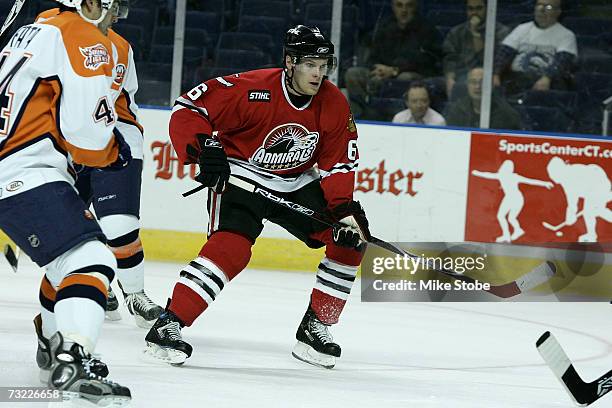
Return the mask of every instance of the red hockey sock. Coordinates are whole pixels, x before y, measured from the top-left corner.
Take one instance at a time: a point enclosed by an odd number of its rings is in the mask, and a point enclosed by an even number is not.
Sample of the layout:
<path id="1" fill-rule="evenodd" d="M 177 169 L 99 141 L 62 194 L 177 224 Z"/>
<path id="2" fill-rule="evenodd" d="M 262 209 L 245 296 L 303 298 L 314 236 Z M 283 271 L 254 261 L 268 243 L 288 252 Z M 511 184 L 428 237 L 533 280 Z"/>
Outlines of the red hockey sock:
<path id="1" fill-rule="evenodd" d="M 216 298 L 227 283 L 246 267 L 251 255 L 251 241 L 243 236 L 232 232 L 220 231 L 214 233 L 201 249 L 199 257 L 193 260 L 199 267 L 194 269 L 191 265 L 183 270 L 188 275 L 180 277 L 174 288 L 169 308 L 186 326 L 190 326 L 199 315 L 203 313 L 212 301 Z M 201 275 L 197 268 L 207 268 L 213 279 Z M 197 279 L 189 279 L 190 274 Z"/>
<path id="2" fill-rule="evenodd" d="M 178 282 L 175 285 L 172 295 L 171 301 L 168 309 L 178 317 L 185 326 L 191 326 L 196 318 L 205 311 L 209 304 L 196 292 L 182 283 Z"/>
<path id="3" fill-rule="evenodd" d="M 321 322 L 328 325 L 337 323 L 340 315 L 347 301 L 323 292 L 317 289 L 313 289 L 311 296 L 311 306 L 317 317 Z"/>
<path id="4" fill-rule="evenodd" d="M 333 324 L 337 323 L 342 312 L 351 289 L 357 272 L 357 268 L 361 261 L 363 253 L 350 248 L 339 247 L 327 236 L 322 237 L 326 243 L 326 258 L 324 258 L 319 266 L 316 285 L 311 294 L 311 306 L 317 317 L 320 321 L 326 324 Z"/>

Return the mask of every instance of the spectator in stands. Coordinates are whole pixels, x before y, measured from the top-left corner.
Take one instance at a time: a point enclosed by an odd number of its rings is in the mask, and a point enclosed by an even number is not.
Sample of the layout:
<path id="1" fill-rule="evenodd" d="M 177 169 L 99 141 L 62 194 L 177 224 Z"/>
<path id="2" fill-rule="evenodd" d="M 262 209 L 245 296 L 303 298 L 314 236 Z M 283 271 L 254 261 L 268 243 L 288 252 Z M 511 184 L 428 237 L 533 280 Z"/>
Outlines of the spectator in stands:
<path id="1" fill-rule="evenodd" d="M 510 95 L 529 89 L 544 91 L 551 89 L 567 89 L 571 87 L 571 74 L 577 58 L 577 43 L 575 34 L 557 21 L 562 11 L 561 0 L 537 0 L 535 4 L 534 21 L 524 23 L 516 27 L 503 41 L 496 55 L 494 67 L 494 85 L 500 85 L 502 74 L 510 68 L 504 83 Z"/>
<path id="2" fill-rule="evenodd" d="M 446 117 L 448 125 L 477 128 L 480 124 L 480 113 L 482 94 L 482 86 L 484 71 L 481 67 L 476 67 L 469 71 L 467 82 L 468 95 L 450 103 L 448 107 Z M 502 98 L 496 93 L 494 93 L 491 101 L 490 128 L 497 129 L 520 130 L 522 127 L 519 113 L 514 109 Z"/>
<path id="3" fill-rule="evenodd" d="M 444 72 L 446 80 L 446 86 L 447 94 L 450 98 L 454 85 L 458 82 L 464 86 L 468 71 L 472 68 L 483 65 L 485 34 L 486 12 L 487 3 L 486 0 L 466 0 L 467 21 L 452 28 L 447 35 L 443 43 L 444 65 Z M 498 22 L 496 25 L 495 37 L 496 49 L 500 42 L 509 34 L 510 30 L 508 27 Z"/>
<path id="4" fill-rule="evenodd" d="M 407 80 L 418 79 L 438 74 L 438 66 L 441 59 L 441 44 L 440 35 L 434 25 L 424 20 L 417 12 L 418 0 L 391 0 L 394 16 L 388 21 L 382 23 L 373 33 L 369 56 L 367 60 L 368 67 L 350 67 L 345 74 L 345 80 L 353 113 L 357 117 L 368 117 L 364 113 L 367 103 L 369 94 L 376 94 L 383 80 L 395 78 L 401 80 Z"/>
<path id="5" fill-rule="evenodd" d="M 405 123 L 420 124 L 440 126 L 445 126 L 446 124 L 444 117 L 434 110 L 430 108 L 430 99 L 428 90 L 424 82 L 418 80 L 412 82 L 404 95 L 407 109 L 401 111 L 395 115 L 392 121 L 394 123 Z"/>

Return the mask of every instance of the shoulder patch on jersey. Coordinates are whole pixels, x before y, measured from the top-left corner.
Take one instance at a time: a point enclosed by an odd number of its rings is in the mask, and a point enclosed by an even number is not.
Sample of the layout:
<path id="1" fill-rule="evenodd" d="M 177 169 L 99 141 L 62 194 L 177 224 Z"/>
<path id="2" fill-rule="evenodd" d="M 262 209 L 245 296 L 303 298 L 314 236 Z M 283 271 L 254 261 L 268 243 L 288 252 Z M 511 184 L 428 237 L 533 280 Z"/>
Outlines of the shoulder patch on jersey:
<path id="1" fill-rule="evenodd" d="M 271 94 L 270 90 L 249 90 L 248 93 L 248 101 L 251 102 L 270 102 L 271 100 Z"/>
<path id="2" fill-rule="evenodd" d="M 110 63 L 110 56 L 108 51 L 104 45 L 100 43 L 89 47 L 79 47 L 81 54 L 85 57 L 84 62 L 84 66 L 88 69 L 94 71 L 98 69 L 102 65 Z"/>
<path id="3" fill-rule="evenodd" d="M 121 63 L 118 63 L 114 68 L 114 79 L 113 81 L 115 85 L 121 86 L 123 82 L 127 69 L 125 65 Z"/>
<path id="4" fill-rule="evenodd" d="M 269 132 L 261 146 L 255 152 L 249 160 L 249 162 L 258 167 L 267 170 L 288 170 L 296 168 L 309 161 L 312 157 L 319 141 L 319 133 L 310 131 L 300 124 L 294 123 L 287 123 L 278 126 Z"/>
<path id="5" fill-rule="evenodd" d="M 356 132 L 356 126 L 352 113 L 349 115 L 347 126 L 347 130 L 352 133 Z"/>

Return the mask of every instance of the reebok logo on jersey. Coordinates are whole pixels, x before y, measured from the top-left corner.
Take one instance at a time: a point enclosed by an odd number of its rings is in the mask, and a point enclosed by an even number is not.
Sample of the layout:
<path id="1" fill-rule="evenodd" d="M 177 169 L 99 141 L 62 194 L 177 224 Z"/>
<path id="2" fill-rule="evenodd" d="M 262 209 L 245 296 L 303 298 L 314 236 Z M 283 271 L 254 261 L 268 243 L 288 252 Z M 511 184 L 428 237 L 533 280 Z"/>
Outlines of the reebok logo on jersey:
<path id="1" fill-rule="evenodd" d="M 110 63 L 110 57 L 108 52 L 106 48 L 101 44 L 99 43 L 95 45 L 90 47 L 79 47 L 81 54 L 85 57 L 84 64 L 85 68 L 96 71 L 102 65 Z"/>
<path id="2" fill-rule="evenodd" d="M 98 202 L 102 202 L 107 200 L 116 199 L 117 197 L 117 195 L 115 194 L 110 194 L 112 195 L 108 195 L 101 197 L 100 196 L 97 200 Z"/>
<path id="3" fill-rule="evenodd" d="M 248 94 L 248 101 L 251 102 L 270 102 L 271 98 L 271 92 L 268 90 L 250 90 Z"/>
<path id="4" fill-rule="evenodd" d="M 278 126 L 268 133 L 261 147 L 258 148 L 249 160 L 253 165 L 266 170 L 287 170 L 296 168 L 306 163 L 312 158 L 319 139 L 319 132 L 311 132 L 302 125 L 295 123 L 289 123 Z"/>

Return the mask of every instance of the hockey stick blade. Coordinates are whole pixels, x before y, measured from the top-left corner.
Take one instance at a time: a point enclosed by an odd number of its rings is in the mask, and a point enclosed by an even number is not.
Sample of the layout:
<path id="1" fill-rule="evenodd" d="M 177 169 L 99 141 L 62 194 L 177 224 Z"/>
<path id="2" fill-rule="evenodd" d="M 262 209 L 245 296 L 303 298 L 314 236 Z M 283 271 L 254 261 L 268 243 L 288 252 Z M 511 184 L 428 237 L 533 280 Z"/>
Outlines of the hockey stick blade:
<path id="1" fill-rule="evenodd" d="M 15 273 L 17 272 L 18 264 L 18 257 L 9 243 L 4 246 L 4 255 L 6 259 L 12 268 Z"/>
<path id="2" fill-rule="evenodd" d="M 506 298 L 513 297 L 526 292 L 546 282 L 556 274 L 557 269 L 555 264 L 550 261 L 546 261 L 537 266 L 529 272 L 512 282 L 503 285 L 493 286 L 487 291 L 499 297 Z"/>
<path id="3" fill-rule="evenodd" d="M 578 374 L 569 358 L 555 337 L 548 331 L 540 336 L 536 343 L 536 347 L 545 362 L 564 387 L 574 402 L 579 406 L 588 406 L 601 398 L 609 392 L 612 388 L 612 370 L 610 371 L 593 382 L 587 383 Z"/>

